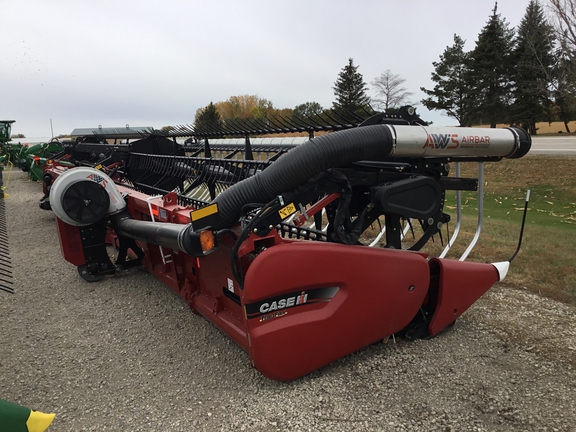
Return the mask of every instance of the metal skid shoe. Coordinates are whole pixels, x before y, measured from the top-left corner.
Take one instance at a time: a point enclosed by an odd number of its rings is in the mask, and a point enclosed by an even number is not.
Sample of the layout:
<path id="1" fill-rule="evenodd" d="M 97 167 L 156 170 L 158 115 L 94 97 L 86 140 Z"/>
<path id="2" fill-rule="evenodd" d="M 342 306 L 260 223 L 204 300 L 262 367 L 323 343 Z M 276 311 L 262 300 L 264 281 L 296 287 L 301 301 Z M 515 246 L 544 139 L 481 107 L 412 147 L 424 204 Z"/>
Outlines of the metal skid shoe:
<path id="1" fill-rule="evenodd" d="M 77 267 L 79 275 L 85 280 L 89 282 L 93 282 L 101 280 L 107 274 L 111 274 L 115 273 L 115 267 L 110 260 L 106 250 L 106 246 L 104 242 L 106 235 L 107 228 L 105 220 L 86 227 L 79 227 L 84 256 L 86 263 Z"/>

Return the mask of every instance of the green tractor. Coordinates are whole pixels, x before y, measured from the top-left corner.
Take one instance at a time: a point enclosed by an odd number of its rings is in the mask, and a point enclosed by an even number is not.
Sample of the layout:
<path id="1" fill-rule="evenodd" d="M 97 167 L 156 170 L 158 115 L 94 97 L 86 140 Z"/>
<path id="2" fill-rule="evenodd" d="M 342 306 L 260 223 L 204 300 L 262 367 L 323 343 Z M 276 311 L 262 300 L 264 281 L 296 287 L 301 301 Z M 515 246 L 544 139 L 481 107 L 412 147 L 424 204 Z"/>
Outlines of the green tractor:
<path id="1" fill-rule="evenodd" d="M 0 120 L 0 145 L 2 145 L 10 141 L 11 137 L 11 124 L 15 122 L 14 120 Z"/>
<path id="2" fill-rule="evenodd" d="M 12 120 L 0 120 L 0 163 L 6 161 L 8 153 L 7 152 L 9 144 L 7 144 L 11 139 L 11 125 L 16 121 Z"/>

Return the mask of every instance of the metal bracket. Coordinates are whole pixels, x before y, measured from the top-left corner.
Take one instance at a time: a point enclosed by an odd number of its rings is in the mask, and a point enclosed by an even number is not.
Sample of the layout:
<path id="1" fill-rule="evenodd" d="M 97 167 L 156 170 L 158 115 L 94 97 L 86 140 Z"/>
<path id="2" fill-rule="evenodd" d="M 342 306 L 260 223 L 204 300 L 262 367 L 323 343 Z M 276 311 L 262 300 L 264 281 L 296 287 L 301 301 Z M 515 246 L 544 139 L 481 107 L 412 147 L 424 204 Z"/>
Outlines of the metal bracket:
<path id="1" fill-rule="evenodd" d="M 157 196 L 152 196 L 147 198 L 146 201 L 148 205 L 150 215 L 152 223 L 153 222 L 155 222 L 155 218 L 153 212 L 151 201 L 151 200 L 156 199 L 161 199 L 164 197 L 161 195 L 155 195 Z M 172 262 L 172 255 L 170 254 L 165 254 L 162 246 L 157 246 L 159 247 L 161 258 L 164 265 Z"/>

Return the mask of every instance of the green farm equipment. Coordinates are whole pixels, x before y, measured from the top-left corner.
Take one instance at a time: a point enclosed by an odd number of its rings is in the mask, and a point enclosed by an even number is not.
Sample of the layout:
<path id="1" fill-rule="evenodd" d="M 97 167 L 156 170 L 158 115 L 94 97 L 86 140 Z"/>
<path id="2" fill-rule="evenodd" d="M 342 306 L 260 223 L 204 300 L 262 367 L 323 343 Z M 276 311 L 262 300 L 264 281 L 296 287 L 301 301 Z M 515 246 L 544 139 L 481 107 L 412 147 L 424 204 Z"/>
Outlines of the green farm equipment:
<path id="1" fill-rule="evenodd" d="M 63 148 L 58 141 L 53 141 L 46 143 L 22 144 L 18 142 L 11 143 L 10 140 L 11 125 L 15 120 L 0 120 L 0 143 L 1 149 L 0 162 L 9 163 L 23 170 L 28 172 L 31 180 L 38 181 L 42 180 L 43 166 L 47 159 L 51 156 L 62 151 Z"/>
<path id="2" fill-rule="evenodd" d="M 23 170 L 28 172 L 29 178 L 34 181 L 41 181 L 43 174 L 43 166 L 49 158 L 58 153 L 62 152 L 63 148 L 58 141 L 50 141 L 52 142 L 35 144 L 30 146 L 25 146 L 20 158 L 18 166 Z"/>

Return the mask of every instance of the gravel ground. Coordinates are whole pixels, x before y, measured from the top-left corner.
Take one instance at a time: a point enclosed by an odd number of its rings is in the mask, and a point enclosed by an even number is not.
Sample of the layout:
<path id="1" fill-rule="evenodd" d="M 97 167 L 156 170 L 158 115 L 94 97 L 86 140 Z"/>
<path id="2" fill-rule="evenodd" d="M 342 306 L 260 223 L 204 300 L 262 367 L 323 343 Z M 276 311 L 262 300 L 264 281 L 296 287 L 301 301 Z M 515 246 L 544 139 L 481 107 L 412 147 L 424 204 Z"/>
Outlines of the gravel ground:
<path id="1" fill-rule="evenodd" d="M 82 281 L 75 268 L 61 258 L 53 214 L 38 208 L 41 185 L 28 181 L 24 173 L 14 171 L 7 188 L 6 211 L 16 294 L 0 293 L 0 397 L 40 411 L 58 413 L 49 431 L 224 431 L 233 430 L 272 431 L 572 431 L 576 430 L 576 309 L 517 290 L 497 286 L 459 319 L 452 329 L 433 339 L 413 342 L 400 341 L 375 344 L 294 382 L 282 383 L 267 380 L 249 365 L 247 354 L 203 318 L 192 313 L 184 302 L 146 272 L 137 269 L 91 284 Z"/>

